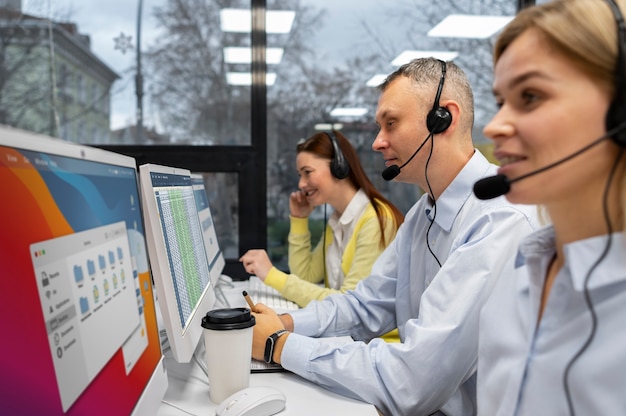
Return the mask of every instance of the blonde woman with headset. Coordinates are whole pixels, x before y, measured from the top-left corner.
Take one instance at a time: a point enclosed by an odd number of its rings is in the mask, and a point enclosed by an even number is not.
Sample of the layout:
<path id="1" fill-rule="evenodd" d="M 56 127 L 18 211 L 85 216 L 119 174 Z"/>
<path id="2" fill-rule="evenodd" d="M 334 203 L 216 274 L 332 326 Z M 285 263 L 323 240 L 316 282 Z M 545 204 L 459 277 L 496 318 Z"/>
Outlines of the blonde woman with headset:
<path id="1" fill-rule="evenodd" d="M 504 194 L 510 202 L 541 205 L 552 222 L 530 235 L 519 244 L 515 268 L 528 270 L 519 276 L 514 269 L 505 270 L 481 314 L 480 325 L 477 393 L 479 414 L 487 416 L 512 415 L 626 415 L 626 240 L 624 235 L 626 159 L 626 85 L 624 2 L 611 0 L 556 0 L 522 10 L 500 34 L 495 45 L 494 93 L 500 109 L 483 131 L 495 143 L 494 155 L 502 162 L 496 178 L 476 184 L 476 190 L 488 197 Z"/>

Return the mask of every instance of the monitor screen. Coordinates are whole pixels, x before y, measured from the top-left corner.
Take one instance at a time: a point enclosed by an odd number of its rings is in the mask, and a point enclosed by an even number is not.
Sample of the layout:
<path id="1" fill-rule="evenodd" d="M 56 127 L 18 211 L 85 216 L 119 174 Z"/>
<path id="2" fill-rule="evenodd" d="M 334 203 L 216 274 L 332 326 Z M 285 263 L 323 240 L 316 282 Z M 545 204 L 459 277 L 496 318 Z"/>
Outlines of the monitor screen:
<path id="1" fill-rule="evenodd" d="M 161 350 L 138 192 L 138 181 L 134 158 L 0 126 L 0 180 L 4 197 L 0 209 L 1 228 L 0 249 L 4 290 L 0 291 L 0 309 L 5 318 L 0 369 L 4 381 L 2 389 L 2 412 L 8 414 L 95 414 L 144 414 L 157 410 L 168 386 Z"/>
<path id="2" fill-rule="evenodd" d="M 205 249 L 209 266 L 210 279 L 215 288 L 221 275 L 225 265 L 225 260 L 223 254 L 219 246 L 215 226 L 211 212 L 209 201 L 202 174 L 192 173 L 191 178 L 192 185 L 194 192 L 194 196 L 202 230 Z"/>
<path id="3" fill-rule="evenodd" d="M 215 305 L 215 294 L 211 282 L 208 262 L 190 174 L 188 170 L 150 164 L 140 166 L 140 181 L 148 241 L 148 248 L 158 300 L 172 356 L 178 362 L 185 363 L 190 361 L 202 336 L 201 318 Z"/>

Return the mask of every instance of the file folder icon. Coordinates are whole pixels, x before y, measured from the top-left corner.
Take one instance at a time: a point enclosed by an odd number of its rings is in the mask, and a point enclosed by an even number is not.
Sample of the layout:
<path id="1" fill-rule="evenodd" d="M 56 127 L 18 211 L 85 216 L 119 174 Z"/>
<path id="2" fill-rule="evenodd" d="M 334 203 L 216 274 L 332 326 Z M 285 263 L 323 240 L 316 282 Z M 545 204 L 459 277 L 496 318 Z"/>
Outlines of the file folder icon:
<path id="1" fill-rule="evenodd" d="M 95 266 L 95 262 L 92 260 L 87 260 L 87 264 L 88 274 L 91 276 L 95 275 L 96 271 Z"/>
<path id="2" fill-rule="evenodd" d="M 86 297 L 80 297 L 79 302 L 81 314 L 83 314 L 87 313 L 89 309 L 89 305 L 88 300 Z"/>
<path id="3" fill-rule="evenodd" d="M 105 258 L 103 255 L 99 255 L 98 257 L 99 265 L 100 269 L 104 272 L 106 267 L 106 263 Z"/>
<path id="4" fill-rule="evenodd" d="M 73 272 L 74 272 L 74 276 L 76 283 L 82 283 L 84 279 L 83 270 L 81 266 L 79 265 L 74 265 Z"/>

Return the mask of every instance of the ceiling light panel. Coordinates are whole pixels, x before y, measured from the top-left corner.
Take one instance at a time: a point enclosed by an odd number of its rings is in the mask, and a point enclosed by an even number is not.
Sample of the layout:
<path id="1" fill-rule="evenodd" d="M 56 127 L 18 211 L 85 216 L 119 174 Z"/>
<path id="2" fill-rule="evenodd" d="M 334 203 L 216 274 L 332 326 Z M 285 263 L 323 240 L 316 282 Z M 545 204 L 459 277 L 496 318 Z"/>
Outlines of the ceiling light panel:
<path id="1" fill-rule="evenodd" d="M 383 83 L 387 76 L 387 74 L 376 74 L 371 78 L 367 81 L 366 86 L 371 87 L 378 87 L 379 85 Z"/>
<path id="2" fill-rule="evenodd" d="M 511 16 L 497 16 L 469 15 L 451 14 L 445 18 L 428 32 L 428 36 L 433 37 L 471 38 L 482 39 L 488 38 L 500 30 L 514 18 Z"/>
<path id="3" fill-rule="evenodd" d="M 367 114 L 368 110 L 367 108 L 336 108 L 330 111 L 330 115 L 334 117 L 359 117 Z"/>
<path id="4" fill-rule="evenodd" d="M 425 58 L 432 57 L 446 61 L 452 61 L 458 56 L 458 52 L 452 51 L 439 51 L 417 50 L 405 50 L 390 63 L 394 66 L 400 66 L 411 61 L 411 60 L 419 58 Z"/>
<path id="5" fill-rule="evenodd" d="M 250 47 L 224 47 L 224 59 L 226 63 L 235 64 L 250 64 L 252 60 L 252 52 Z M 266 48 L 266 64 L 280 64 L 284 52 L 284 48 Z"/>
<path id="6" fill-rule="evenodd" d="M 248 9 L 227 9 L 220 10 L 221 31 L 228 32 L 247 33 L 251 32 L 251 11 Z M 289 33 L 291 30 L 295 16 L 295 12 L 284 10 L 266 11 L 266 33 L 282 34 Z"/>
<path id="7" fill-rule="evenodd" d="M 252 83 L 252 76 L 250 72 L 226 72 L 226 80 L 229 85 L 240 86 L 250 86 Z M 275 84 L 276 78 L 276 73 L 266 73 L 266 85 L 270 86 Z"/>

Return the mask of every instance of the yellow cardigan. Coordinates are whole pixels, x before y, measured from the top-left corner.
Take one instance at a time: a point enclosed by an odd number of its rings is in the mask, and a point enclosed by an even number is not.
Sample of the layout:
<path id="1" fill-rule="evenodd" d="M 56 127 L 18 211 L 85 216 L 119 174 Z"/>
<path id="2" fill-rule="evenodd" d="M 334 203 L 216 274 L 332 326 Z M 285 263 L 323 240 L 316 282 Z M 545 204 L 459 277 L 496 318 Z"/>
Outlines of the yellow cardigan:
<path id="1" fill-rule="evenodd" d="M 290 217 L 291 226 L 288 238 L 289 246 L 289 265 L 291 274 L 287 274 L 273 267 L 266 276 L 265 283 L 279 291 L 283 297 L 292 301 L 303 307 L 313 300 L 320 300 L 333 293 L 344 293 L 355 288 L 358 282 L 369 275 L 374 262 L 385 248 L 380 245 L 380 229 L 376 212 L 370 202 L 358 220 L 353 233 L 343 251 L 342 262 L 342 269 L 345 277 L 340 289 L 330 289 L 324 278 L 324 251 L 333 241 L 332 229 L 327 224 L 324 245 L 320 241 L 313 251 L 311 248 L 311 237 L 308 225 L 308 218 L 302 218 Z M 385 226 L 385 242 L 389 244 L 397 232 L 390 209 L 384 204 Z M 384 337 L 389 341 L 398 340 L 396 330 Z M 324 286 L 319 285 L 324 281 Z"/>

